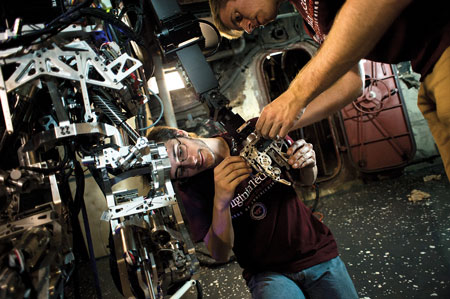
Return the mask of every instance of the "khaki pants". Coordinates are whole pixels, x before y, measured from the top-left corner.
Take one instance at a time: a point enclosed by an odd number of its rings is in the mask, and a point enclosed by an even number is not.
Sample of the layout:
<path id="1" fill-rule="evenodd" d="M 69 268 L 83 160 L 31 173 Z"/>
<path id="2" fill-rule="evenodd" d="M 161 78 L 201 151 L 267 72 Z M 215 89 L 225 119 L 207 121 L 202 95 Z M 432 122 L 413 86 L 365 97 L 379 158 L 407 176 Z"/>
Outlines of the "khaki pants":
<path id="1" fill-rule="evenodd" d="M 444 167 L 448 178 L 450 181 L 450 47 L 448 47 L 434 66 L 433 72 L 427 75 L 421 85 L 418 96 L 418 106 L 427 122 L 438 148 L 443 161 Z"/>

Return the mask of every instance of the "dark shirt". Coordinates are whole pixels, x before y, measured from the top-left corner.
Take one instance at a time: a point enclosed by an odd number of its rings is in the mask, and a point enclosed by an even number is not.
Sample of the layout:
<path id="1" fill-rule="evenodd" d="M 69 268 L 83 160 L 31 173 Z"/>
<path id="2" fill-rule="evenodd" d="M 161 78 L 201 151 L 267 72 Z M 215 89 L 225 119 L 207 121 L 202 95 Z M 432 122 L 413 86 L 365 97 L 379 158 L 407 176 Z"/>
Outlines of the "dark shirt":
<path id="1" fill-rule="evenodd" d="M 410 61 L 414 71 L 422 75 L 421 80 L 432 71 L 434 65 L 446 48 L 450 46 L 450 1 L 446 0 L 415 0 L 406 8 L 388 29 L 374 48 L 365 58 L 374 61 L 388 63 L 398 63 L 404 61 Z M 300 13 L 305 21 L 305 28 L 308 34 L 312 36 L 319 44 L 324 41 L 325 35 L 329 33 L 335 16 L 345 1 L 346 0 L 290 0 Z M 386 11 L 390 8 L 386 6 Z"/>
<path id="2" fill-rule="evenodd" d="M 329 229 L 315 217 L 297 196 L 295 190 L 291 187 L 274 181 L 265 174 L 258 173 L 240 184 L 235 191 L 234 198 L 231 202 L 231 212 L 235 238 L 233 250 L 239 264 L 244 270 L 243 276 L 248 280 L 253 273 L 269 270 L 281 272 L 297 272 L 320 263 L 330 260 L 338 255 L 337 246 L 333 236 Z M 178 186 L 179 194 L 185 208 L 192 237 L 194 241 L 201 241 L 207 233 L 211 224 L 214 195 L 214 179 L 213 170 L 210 169 L 191 178 L 185 183 Z M 230 135 L 222 135 L 231 148 L 232 144 Z"/>

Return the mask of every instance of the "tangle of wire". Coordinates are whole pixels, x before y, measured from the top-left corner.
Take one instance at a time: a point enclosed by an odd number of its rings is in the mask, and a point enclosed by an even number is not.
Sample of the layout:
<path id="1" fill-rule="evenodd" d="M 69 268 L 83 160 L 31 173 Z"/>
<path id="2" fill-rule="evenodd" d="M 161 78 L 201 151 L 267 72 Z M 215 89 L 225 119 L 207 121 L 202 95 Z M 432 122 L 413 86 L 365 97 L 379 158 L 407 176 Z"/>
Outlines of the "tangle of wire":
<path id="1" fill-rule="evenodd" d="M 19 46 L 27 46 L 37 39 L 47 34 L 49 34 L 44 40 L 49 38 L 53 36 L 71 24 L 64 21 L 63 23 L 64 18 L 71 15 L 75 13 L 79 10 L 92 4 L 93 0 L 87 0 L 73 7 L 66 12 L 60 15 L 53 20 L 49 23 L 43 28 L 34 32 L 24 35 L 10 38 L 0 44 L 0 50 L 11 48 Z"/>
<path id="2" fill-rule="evenodd" d="M 87 16 L 101 19 L 118 29 L 122 34 L 135 41 L 140 45 L 144 45 L 142 38 L 138 36 L 136 32 L 115 16 L 99 8 L 92 8 L 88 7 L 92 2 L 92 0 L 87 0 L 82 3 L 70 9 L 53 20 L 49 23 L 44 28 L 31 33 L 9 39 L 0 44 L 0 50 L 20 46 L 28 46 L 38 39 L 42 39 L 38 42 L 42 42 L 58 33 L 80 18 Z M 41 38 L 45 35 L 48 35 L 44 38 Z"/>
<path id="3" fill-rule="evenodd" d="M 157 119 L 152 124 L 148 126 L 143 128 L 139 128 L 138 130 L 140 131 L 144 131 L 153 127 L 160 121 L 163 115 L 164 110 L 164 106 L 163 102 L 159 96 L 153 91 L 150 89 L 148 89 L 150 92 L 158 101 L 160 103 L 161 109 L 160 113 Z"/>
<path id="4" fill-rule="evenodd" d="M 143 1 L 139 1 L 139 6 L 137 5 L 128 5 L 121 10 L 117 18 L 121 21 L 124 16 L 124 15 L 129 13 L 130 12 L 134 12 L 136 15 L 136 21 L 133 29 L 136 34 L 140 34 L 142 28 L 144 12 L 143 9 Z"/>

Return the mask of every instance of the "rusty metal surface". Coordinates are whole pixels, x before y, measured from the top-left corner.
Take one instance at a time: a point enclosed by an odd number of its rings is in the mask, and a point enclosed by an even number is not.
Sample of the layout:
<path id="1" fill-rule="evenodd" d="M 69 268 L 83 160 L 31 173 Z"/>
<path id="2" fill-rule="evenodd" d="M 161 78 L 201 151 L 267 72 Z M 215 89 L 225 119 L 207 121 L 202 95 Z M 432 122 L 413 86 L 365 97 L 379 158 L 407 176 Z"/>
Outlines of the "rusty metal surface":
<path id="1" fill-rule="evenodd" d="M 366 81 L 363 95 L 341 110 L 343 127 L 344 127 L 348 152 L 353 165 L 362 172 L 374 172 L 403 167 L 413 158 L 415 151 L 415 145 L 406 110 L 394 66 L 387 64 L 373 62 L 366 60 L 364 66 Z"/>

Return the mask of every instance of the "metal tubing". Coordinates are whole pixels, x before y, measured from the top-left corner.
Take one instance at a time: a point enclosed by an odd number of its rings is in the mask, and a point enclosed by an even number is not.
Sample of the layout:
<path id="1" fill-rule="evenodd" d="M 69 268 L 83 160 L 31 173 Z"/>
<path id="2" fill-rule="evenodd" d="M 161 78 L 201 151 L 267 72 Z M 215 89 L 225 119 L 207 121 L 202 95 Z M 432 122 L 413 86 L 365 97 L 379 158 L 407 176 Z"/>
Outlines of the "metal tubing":
<path id="1" fill-rule="evenodd" d="M 173 299 L 177 299 L 181 298 L 181 296 L 187 292 L 191 287 L 196 285 L 196 281 L 194 280 L 189 280 L 178 290 L 177 291 L 177 292 L 169 298 Z"/>
<path id="2" fill-rule="evenodd" d="M 207 61 L 210 62 L 226 58 L 242 53 L 245 48 L 246 45 L 245 38 L 241 37 L 238 41 L 239 41 L 239 43 L 237 47 L 235 48 L 232 47 L 231 49 L 221 51 L 211 56 L 206 58 Z"/>
<path id="3" fill-rule="evenodd" d="M 173 127 L 177 127 L 176 119 L 174 111 L 170 94 L 166 86 L 164 77 L 162 60 L 159 55 L 153 55 L 153 59 L 155 66 L 155 76 L 157 83 L 159 91 L 159 95 L 164 105 L 164 117 L 166 125 Z"/>

